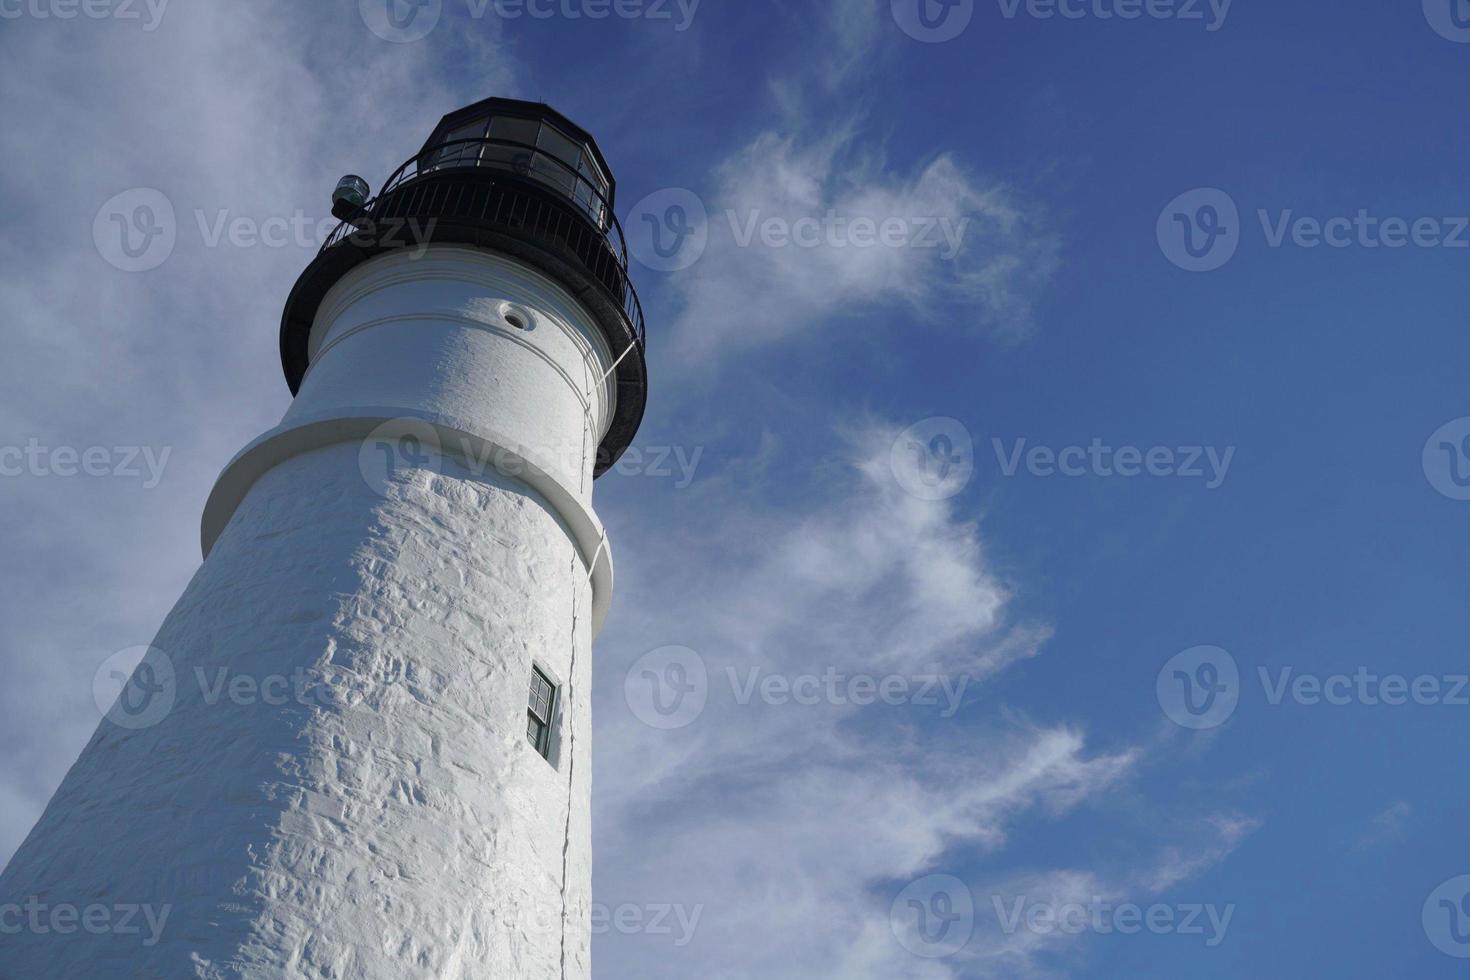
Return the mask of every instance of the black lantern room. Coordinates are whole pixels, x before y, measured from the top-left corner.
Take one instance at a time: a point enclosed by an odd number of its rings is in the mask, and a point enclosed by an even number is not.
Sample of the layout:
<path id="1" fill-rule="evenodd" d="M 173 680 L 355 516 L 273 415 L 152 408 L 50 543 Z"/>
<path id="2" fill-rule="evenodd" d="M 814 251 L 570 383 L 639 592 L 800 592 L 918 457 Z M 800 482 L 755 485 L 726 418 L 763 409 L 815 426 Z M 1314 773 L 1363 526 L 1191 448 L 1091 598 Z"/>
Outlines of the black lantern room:
<path id="1" fill-rule="evenodd" d="M 599 449 L 595 472 L 601 476 L 627 448 L 640 423 L 647 398 L 643 312 L 629 277 L 626 243 L 614 212 L 615 180 L 593 137 L 547 104 L 493 97 L 445 115 L 418 153 L 390 176 L 374 198 L 361 177 L 343 177 L 334 196 L 334 214 L 343 220 L 298 281 L 286 305 L 281 328 L 282 362 L 293 395 L 297 392 L 307 368 L 309 331 L 323 297 L 337 280 L 356 265 L 388 250 L 434 243 L 458 243 L 503 252 L 530 264 L 560 282 L 592 312 L 618 361 L 612 379 L 617 392 L 615 418 Z"/>
<path id="2" fill-rule="evenodd" d="M 527 176 L 573 200 L 599 228 L 607 230 L 616 189 L 607 163 L 591 136 L 548 105 L 493 98 L 446 115 L 420 153 L 420 172 L 443 167 L 491 167 Z"/>

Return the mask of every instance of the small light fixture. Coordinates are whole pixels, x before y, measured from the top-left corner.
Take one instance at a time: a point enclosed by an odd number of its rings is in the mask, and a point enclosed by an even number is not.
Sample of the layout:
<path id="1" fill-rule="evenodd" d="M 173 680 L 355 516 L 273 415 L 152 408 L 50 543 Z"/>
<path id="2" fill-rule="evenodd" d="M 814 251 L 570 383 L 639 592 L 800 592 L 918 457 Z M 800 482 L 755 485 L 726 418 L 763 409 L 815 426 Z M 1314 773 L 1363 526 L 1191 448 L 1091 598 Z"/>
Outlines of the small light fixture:
<path id="1" fill-rule="evenodd" d="M 349 220 L 361 214 L 367 202 L 370 191 L 370 185 L 360 176 L 349 174 L 339 180 L 332 196 L 332 214 L 340 220 Z"/>

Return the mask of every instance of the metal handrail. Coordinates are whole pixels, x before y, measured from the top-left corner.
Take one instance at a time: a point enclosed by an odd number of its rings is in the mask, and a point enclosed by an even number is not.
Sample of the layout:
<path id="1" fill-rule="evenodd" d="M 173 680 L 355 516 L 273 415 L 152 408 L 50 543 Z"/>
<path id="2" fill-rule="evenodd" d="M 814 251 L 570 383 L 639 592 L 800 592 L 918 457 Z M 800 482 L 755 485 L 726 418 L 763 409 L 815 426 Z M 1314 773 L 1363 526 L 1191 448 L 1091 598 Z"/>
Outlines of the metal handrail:
<path id="1" fill-rule="evenodd" d="M 493 169 L 542 184 L 531 172 L 531 167 L 543 161 L 550 161 L 571 175 L 574 189 L 585 184 L 602 208 L 603 221 L 596 221 L 591 213 L 586 217 L 597 226 L 617 263 L 623 287 L 620 299 L 640 350 L 645 347 L 645 322 L 641 303 L 631 282 L 626 237 L 609 200 L 598 188 L 574 167 L 540 147 L 518 141 L 484 137 L 446 141 L 421 151 L 402 164 L 387 180 L 374 198 L 365 203 L 358 217 L 340 222 L 322 245 L 322 253 L 360 229 L 355 222 L 367 217 L 384 197 L 410 181 L 424 175 L 458 169 Z M 531 153 L 531 165 L 524 170 L 504 162 L 484 160 L 484 152 L 476 153 L 471 162 L 463 163 L 463 149 L 467 144 L 506 147 Z M 547 184 L 548 190 L 565 195 L 569 203 L 586 213 L 587 207 L 552 184 Z M 448 159 L 445 148 L 460 147 L 452 162 L 434 162 Z M 616 246 L 612 248 L 614 240 L 608 232 L 616 232 Z"/>

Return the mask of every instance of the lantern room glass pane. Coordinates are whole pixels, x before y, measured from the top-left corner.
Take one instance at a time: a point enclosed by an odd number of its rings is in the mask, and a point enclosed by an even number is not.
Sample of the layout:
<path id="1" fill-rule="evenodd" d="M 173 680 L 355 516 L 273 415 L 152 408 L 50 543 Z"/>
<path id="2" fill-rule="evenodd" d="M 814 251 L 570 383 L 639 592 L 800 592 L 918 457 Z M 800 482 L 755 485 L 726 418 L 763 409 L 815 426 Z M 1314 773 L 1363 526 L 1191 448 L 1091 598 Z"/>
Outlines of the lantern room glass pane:
<path id="1" fill-rule="evenodd" d="M 527 146 L 488 145 L 483 158 L 488 165 L 499 166 L 524 174 L 529 171 L 533 151 L 526 147 L 535 145 L 540 123 L 536 120 L 520 116 L 502 115 L 491 118 L 489 128 L 489 137 L 493 140 L 504 140 L 517 144 L 526 144 Z"/>
<path id="2" fill-rule="evenodd" d="M 445 146 L 436 156 L 430 167 L 467 166 L 476 165 L 479 161 L 483 145 L 475 143 L 460 143 L 456 145 Z M 483 138 L 485 134 L 486 120 L 481 119 L 450 131 L 443 140 L 447 144 L 462 140 Z"/>
<path id="3" fill-rule="evenodd" d="M 574 196 L 577 179 L 577 167 L 582 155 L 582 146 L 551 125 L 542 123 L 536 145 L 547 152 L 538 156 L 532 172 L 541 180 L 554 187 L 570 198 Z"/>
<path id="4" fill-rule="evenodd" d="M 603 226 L 605 215 L 604 203 L 609 191 L 609 184 L 592 154 L 590 150 L 585 149 L 578 167 L 580 178 L 576 199 L 599 226 Z"/>
<path id="5" fill-rule="evenodd" d="M 568 169 L 575 170 L 582 156 L 582 146 L 567 136 L 550 124 L 542 124 L 537 142 L 538 147 L 545 150 L 562 162 L 568 164 Z"/>
<path id="6" fill-rule="evenodd" d="M 532 146 L 536 145 L 540 124 L 537 119 L 507 115 L 500 115 L 490 119 L 489 136 L 493 139 L 507 140 Z"/>
<path id="7" fill-rule="evenodd" d="M 579 166 L 579 172 L 596 186 L 599 191 L 605 196 L 608 188 L 608 184 L 590 151 L 585 151 Z"/>
<path id="8" fill-rule="evenodd" d="M 530 114 L 499 113 L 466 123 L 445 134 L 443 143 L 487 138 L 501 143 L 463 143 L 442 148 L 420 162 L 421 172 L 455 166 L 488 166 L 531 177 L 569 199 L 601 229 L 607 229 L 608 209 L 604 203 L 610 191 L 610 183 L 589 146 L 542 118 Z"/>
<path id="9" fill-rule="evenodd" d="M 554 188 L 567 197 L 573 196 L 576 178 L 574 172 L 570 171 L 561 163 L 544 153 L 538 153 L 532 168 L 533 176 Z"/>

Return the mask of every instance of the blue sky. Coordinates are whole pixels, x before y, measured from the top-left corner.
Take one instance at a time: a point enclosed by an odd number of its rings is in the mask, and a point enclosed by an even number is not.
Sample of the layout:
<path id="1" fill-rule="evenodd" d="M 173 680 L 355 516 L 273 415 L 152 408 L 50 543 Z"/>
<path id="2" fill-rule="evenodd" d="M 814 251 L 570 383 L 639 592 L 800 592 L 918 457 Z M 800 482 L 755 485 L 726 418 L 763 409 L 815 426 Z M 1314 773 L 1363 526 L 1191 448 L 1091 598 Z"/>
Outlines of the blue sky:
<path id="1" fill-rule="evenodd" d="M 644 923 L 597 935 L 598 977 L 1455 977 L 1470 973 L 1451 905 L 1470 891 L 1469 787 L 1457 775 L 1470 717 L 1462 549 L 1469 445 L 1466 142 L 1456 105 L 1470 57 L 1449 3 L 1282 0 L 1144 7 L 1138 19 L 1103 18 L 1128 0 L 1067 4 L 1077 19 L 996 0 L 925 9 L 947 41 L 920 40 L 917 0 L 666 4 L 667 17 L 570 18 L 597 5 L 571 0 L 543 19 L 454 0 L 419 11 L 423 39 L 383 38 L 373 0 L 241 5 L 180 0 L 63 19 L 50 1 L 0 2 L 5 92 L 0 295 L 8 355 L 0 363 L 0 447 L 106 448 L 94 477 L 29 463 L 0 477 L 5 683 L 0 689 L 0 856 L 16 847 L 97 722 L 92 675 L 114 652 L 146 643 L 198 564 L 198 512 L 220 466 L 286 409 L 275 344 L 280 305 L 315 244 L 209 243 L 218 220 L 324 219 L 333 182 L 349 170 L 380 182 L 447 110 L 491 94 L 547 100 L 595 133 L 614 168 L 649 327 L 651 410 L 636 445 L 648 455 L 599 481 L 597 501 L 619 560 L 615 607 L 596 649 L 596 900 Z M 131 273 L 93 224 L 140 187 L 158 190 L 173 209 L 176 243 L 157 268 Z M 822 675 L 894 680 L 897 704 L 787 703 L 779 684 Z M 675 727 L 649 711 L 641 679 L 676 662 L 707 679 Z M 1202 475 L 1127 475 L 1074 451 L 1070 477 L 1045 459 L 1095 442 Z M 652 255 L 652 231 L 692 198 L 707 217 L 663 272 Z M 1437 692 L 1390 705 L 1359 675 L 1430 678 Z M 1116 907 L 1162 908 L 1176 925 L 1122 934 Z M 900 222 L 903 243 L 859 247 L 856 219 Z M 817 245 L 782 244 L 778 224 L 827 220 Z M 1225 224 L 1194 272 L 1182 235 Z M 964 693 L 956 711 L 918 695 L 931 676 Z M 1228 669 L 1219 699 L 1189 687 L 1203 666 Z M 128 446 L 165 460 L 156 479 L 123 463 Z M 964 229 L 953 254 L 920 238 L 928 228 Z M 1085 910 L 1085 928 L 1047 928 L 1045 915 Z M 1334 227 L 1339 245 L 1317 244 L 1303 218 Z M 1314 680 L 1344 696 L 1311 704 Z M 1203 934 L 1177 927 L 1195 909 Z"/>

